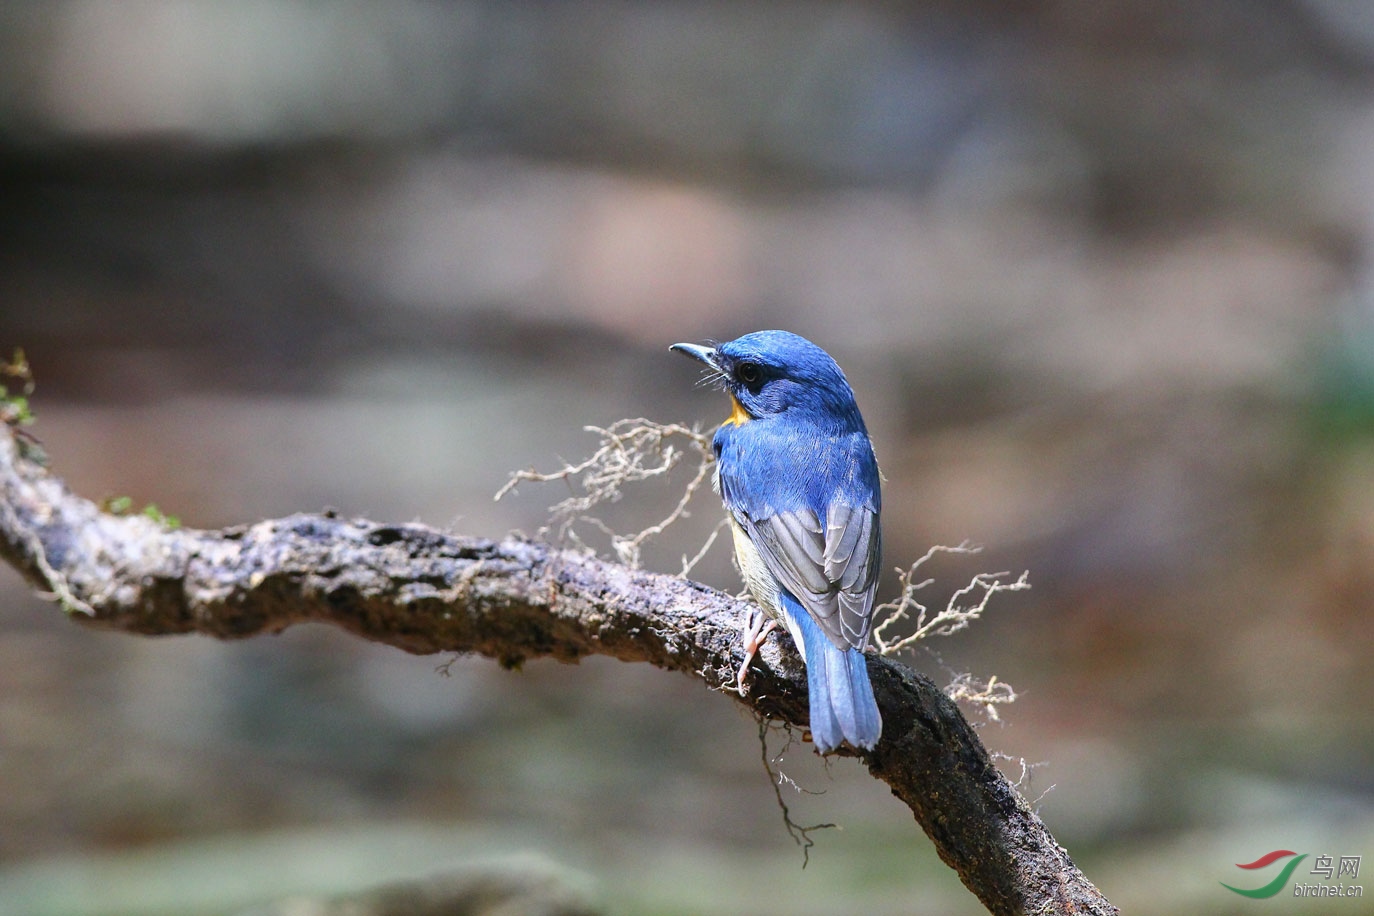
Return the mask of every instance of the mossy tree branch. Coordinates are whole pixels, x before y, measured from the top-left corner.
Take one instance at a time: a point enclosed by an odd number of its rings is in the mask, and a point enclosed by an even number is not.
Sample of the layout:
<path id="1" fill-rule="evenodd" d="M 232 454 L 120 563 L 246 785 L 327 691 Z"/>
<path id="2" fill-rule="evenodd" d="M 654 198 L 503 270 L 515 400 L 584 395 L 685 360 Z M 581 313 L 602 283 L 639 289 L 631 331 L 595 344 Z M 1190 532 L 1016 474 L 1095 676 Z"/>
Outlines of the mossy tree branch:
<path id="1" fill-rule="evenodd" d="M 650 573 L 520 538 L 492 540 L 454 535 L 430 527 L 305 514 L 214 531 L 171 528 L 143 515 L 116 516 L 74 493 L 36 460 L 14 429 L 0 425 L 0 555 L 83 624 L 150 635 L 196 633 L 222 638 L 243 638 L 308 621 L 333 623 L 364 638 L 415 653 L 476 652 L 508 665 L 543 655 L 570 662 L 595 653 L 689 674 L 763 716 L 804 728 L 808 711 L 804 670 L 789 644 L 775 636 L 764 647 L 746 698 L 733 692 L 743 606 L 729 595 L 681 578 Z M 869 656 L 870 673 L 884 721 L 883 738 L 872 752 L 852 752 L 909 807 L 944 859 L 991 912 L 998 914 L 1117 912 L 1075 865 L 996 766 L 957 706 L 929 679 L 890 659 Z"/>

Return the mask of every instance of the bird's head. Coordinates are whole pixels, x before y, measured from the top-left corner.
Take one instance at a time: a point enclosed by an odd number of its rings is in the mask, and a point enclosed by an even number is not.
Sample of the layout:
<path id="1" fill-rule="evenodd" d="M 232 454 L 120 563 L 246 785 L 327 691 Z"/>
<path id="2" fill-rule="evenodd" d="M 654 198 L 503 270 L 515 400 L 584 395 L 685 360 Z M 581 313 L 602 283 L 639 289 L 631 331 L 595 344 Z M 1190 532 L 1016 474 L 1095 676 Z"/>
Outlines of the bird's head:
<path id="1" fill-rule="evenodd" d="M 784 331 L 769 330 L 755 332 L 713 347 L 686 343 L 674 344 L 671 349 L 696 358 L 713 371 L 708 379 L 719 383 L 732 397 L 733 412 L 727 422 L 741 424 L 751 420 L 791 413 L 827 425 L 863 427 L 852 391 L 841 369 L 823 349 L 801 336 Z"/>

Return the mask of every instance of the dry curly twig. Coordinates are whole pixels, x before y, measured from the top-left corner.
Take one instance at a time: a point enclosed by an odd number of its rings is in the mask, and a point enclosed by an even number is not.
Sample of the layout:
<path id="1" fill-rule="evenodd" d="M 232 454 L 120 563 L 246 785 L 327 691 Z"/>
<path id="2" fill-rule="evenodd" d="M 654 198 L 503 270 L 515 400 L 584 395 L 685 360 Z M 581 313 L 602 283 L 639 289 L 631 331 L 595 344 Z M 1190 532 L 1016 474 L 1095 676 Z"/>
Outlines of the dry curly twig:
<path id="1" fill-rule="evenodd" d="M 990 752 L 990 758 L 994 761 L 999 763 L 999 768 L 1005 772 L 1006 767 L 1001 767 L 1000 763 L 1004 761 L 1008 763 L 1019 763 L 1020 773 L 1012 785 L 1025 795 L 1031 791 L 1033 778 L 1035 770 L 1046 765 L 1045 762 L 1030 763 L 1023 757 L 1015 757 L 1002 752 Z M 1033 809 L 1038 813 L 1040 802 L 1058 786 L 1052 783 L 1029 803 Z"/>
<path id="2" fill-rule="evenodd" d="M 522 482 L 548 482 L 561 480 L 581 490 L 550 507 L 550 522 L 559 538 L 567 537 L 582 545 L 574 526 L 584 522 L 604 531 L 618 560 L 633 569 L 642 567 L 642 545 L 688 514 L 687 506 L 709 478 L 714 462 L 711 436 L 679 424 L 662 424 L 642 418 L 620 420 L 605 428 L 588 426 L 583 429 L 600 435 L 600 447 L 587 459 L 546 474 L 532 469 L 519 471 L 494 495 L 497 501 L 514 490 Z M 662 520 L 631 535 L 618 534 L 600 519 L 588 514 L 593 508 L 620 500 L 627 484 L 666 476 L 692 450 L 698 458 L 694 473 L 675 506 Z M 716 541 L 719 526 L 693 558 L 684 557 L 682 575 L 686 576 Z"/>
<path id="3" fill-rule="evenodd" d="M 1010 572 L 976 574 L 969 583 L 952 594 L 945 608 L 931 617 L 928 608 L 917 600 L 916 593 L 934 582 L 933 578 L 917 579 L 918 570 L 938 553 L 973 555 L 981 552 L 981 547 L 964 540 L 957 546 L 934 545 L 907 569 L 898 571 L 902 588 L 898 600 L 877 606 L 875 615 L 885 612 L 887 616 L 873 629 L 873 640 L 881 655 L 892 656 L 917 644 L 931 635 L 946 636 L 959 632 L 981 617 L 992 595 L 1000 592 L 1030 589 L 1027 571 L 1013 581 L 1004 581 Z M 1018 698 L 1014 688 L 994 675 L 984 682 L 969 673 L 956 674 L 944 691 L 952 700 L 966 702 L 975 708 L 990 722 L 1002 722 L 996 707 L 1014 702 Z M 896 624 L 912 621 L 913 611 L 915 630 L 900 638 L 890 639 L 886 635 Z"/>
<path id="4" fill-rule="evenodd" d="M 962 630 L 981 616 L 994 593 L 1029 589 L 1028 571 L 1012 582 L 1004 581 L 1010 572 L 982 573 L 975 575 L 969 583 L 951 596 L 946 608 L 928 619 L 929 609 L 917 600 L 916 593 L 934 582 L 933 578 L 916 579 L 918 570 L 938 553 L 973 555 L 981 552 L 981 547 L 966 541 L 954 547 L 941 545 L 933 546 L 907 569 L 898 571 L 902 589 L 897 600 L 877 606 L 874 612 L 876 617 L 886 612 L 886 617 L 873 630 L 873 640 L 881 655 L 891 656 L 932 635 L 948 636 Z M 915 631 L 889 642 L 885 635 L 896 625 L 910 619 L 915 611 Z M 971 596 L 977 596 L 973 603 L 965 603 Z"/>
<path id="5" fill-rule="evenodd" d="M 774 755 L 769 755 L 767 739 L 771 724 L 767 717 L 759 717 L 759 737 L 761 748 L 761 758 L 773 788 L 777 804 L 781 811 L 785 828 L 796 844 L 801 847 L 803 854 L 803 869 L 809 864 L 809 850 L 816 844 L 810 833 L 817 830 L 837 828 L 835 823 L 821 823 L 803 827 L 792 819 L 790 809 L 783 798 L 782 787 L 786 785 L 798 793 L 811 794 L 822 794 L 804 789 L 782 771 L 780 767 L 784 754 L 795 743 L 791 730 L 784 722 L 782 728 L 787 734 L 787 743 Z"/>
<path id="6" fill-rule="evenodd" d="M 945 689 L 946 695 L 957 702 L 964 701 L 978 708 L 989 721 L 1001 722 L 996 706 L 1014 703 L 1018 696 L 1013 687 L 994 675 L 986 681 L 981 681 L 969 673 L 962 673 L 957 675 Z"/>

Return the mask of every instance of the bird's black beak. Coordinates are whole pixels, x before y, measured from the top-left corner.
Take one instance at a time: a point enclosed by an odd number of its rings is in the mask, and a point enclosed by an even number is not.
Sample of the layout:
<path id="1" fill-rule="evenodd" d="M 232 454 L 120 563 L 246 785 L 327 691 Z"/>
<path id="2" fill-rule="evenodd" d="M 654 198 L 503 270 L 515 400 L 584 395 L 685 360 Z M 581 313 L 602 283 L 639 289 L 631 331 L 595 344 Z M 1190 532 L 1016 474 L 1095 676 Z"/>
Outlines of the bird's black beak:
<path id="1" fill-rule="evenodd" d="M 698 360 L 715 370 L 720 371 L 719 356 L 715 348 L 688 343 L 676 343 L 670 347 L 670 350 L 685 354 Z"/>

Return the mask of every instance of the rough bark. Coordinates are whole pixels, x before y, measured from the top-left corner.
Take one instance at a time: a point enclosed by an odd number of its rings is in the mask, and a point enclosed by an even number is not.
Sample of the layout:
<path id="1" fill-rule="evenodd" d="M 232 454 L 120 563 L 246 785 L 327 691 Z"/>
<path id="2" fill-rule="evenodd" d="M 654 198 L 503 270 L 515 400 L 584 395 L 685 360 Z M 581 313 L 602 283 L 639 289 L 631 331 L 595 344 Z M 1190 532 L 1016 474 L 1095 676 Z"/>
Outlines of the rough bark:
<path id="1" fill-rule="evenodd" d="M 305 514 L 214 531 L 168 528 L 147 517 L 113 515 L 73 493 L 45 467 L 27 457 L 23 441 L 7 428 L 0 432 L 0 555 L 82 623 L 148 635 L 199 633 L 220 638 L 243 638 L 308 621 L 332 622 L 364 638 L 415 653 L 476 652 L 510 666 L 540 655 L 571 662 L 596 653 L 690 674 L 759 714 L 803 728 L 807 720 L 806 678 L 794 650 L 774 634 L 751 673 L 751 693 L 741 698 L 731 689 L 738 664 L 741 603 L 724 593 L 681 578 L 645 572 L 516 537 L 492 540 L 450 534 L 430 527 Z M 991 912 L 998 914 L 1118 912 L 1077 867 L 999 770 L 956 705 L 929 679 L 893 660 L 869 656 L 869 669 L 884 723 L 883 737 L 873 752 L 840 751 L 858 758 L 910 808 L 944 860 Z"/>

